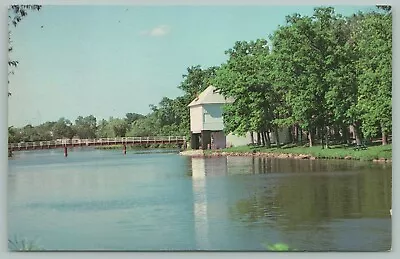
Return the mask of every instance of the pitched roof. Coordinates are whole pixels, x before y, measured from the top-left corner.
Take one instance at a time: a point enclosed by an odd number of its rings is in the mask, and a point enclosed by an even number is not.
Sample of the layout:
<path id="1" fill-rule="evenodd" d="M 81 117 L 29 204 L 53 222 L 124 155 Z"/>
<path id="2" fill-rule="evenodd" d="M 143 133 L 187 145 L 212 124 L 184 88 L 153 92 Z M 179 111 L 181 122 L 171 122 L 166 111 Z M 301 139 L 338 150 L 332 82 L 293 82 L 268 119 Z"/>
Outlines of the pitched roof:
<path id="1" fill-rule="evenodd" d="M 210 85 L 210 86 L 206 88 L 203 92 L 188 105 L 189 107 L 197 105 L 206 104 L 218 104 L 231 103 L 234 101 L 231 97 L 226 99 L 222 94 L 218 93 L 216 88 L 214 86 Z"/>

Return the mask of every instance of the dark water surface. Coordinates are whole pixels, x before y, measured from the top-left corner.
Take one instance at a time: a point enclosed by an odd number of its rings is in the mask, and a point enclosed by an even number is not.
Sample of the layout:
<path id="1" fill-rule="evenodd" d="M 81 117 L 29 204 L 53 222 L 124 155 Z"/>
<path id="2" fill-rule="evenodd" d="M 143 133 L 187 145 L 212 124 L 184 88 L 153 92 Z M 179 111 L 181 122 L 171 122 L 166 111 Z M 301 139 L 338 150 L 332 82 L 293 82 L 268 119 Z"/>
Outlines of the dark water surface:
<path id="1" fill-rule="evenodd" d="M 299 250 L 373 251 L 390 249 L 391 245 L 391 165 L 339 160 L 299 160 L 241 157 L 193 158 L 180 156 L 175 153 L 160 153 L 136 154 L 132 150 L 124 157 L 121 151 L 79 150 L 69 151 L 69 157 L 64 159 L 62 150 L 16 152 L 15 157 L 9 160 L 8 185 L 8 238 L 18 237 L 34 240 L 37 245 L 49 250 L 265 250 L 265 244 L 284 243 Z"/>

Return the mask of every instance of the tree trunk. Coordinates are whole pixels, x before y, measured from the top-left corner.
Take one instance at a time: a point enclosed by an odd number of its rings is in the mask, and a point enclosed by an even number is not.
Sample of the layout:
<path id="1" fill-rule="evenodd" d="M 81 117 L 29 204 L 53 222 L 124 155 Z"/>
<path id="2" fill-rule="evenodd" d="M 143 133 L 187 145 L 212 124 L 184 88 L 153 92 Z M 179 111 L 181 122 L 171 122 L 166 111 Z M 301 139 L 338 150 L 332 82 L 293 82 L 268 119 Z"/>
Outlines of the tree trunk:
<path id="1" fill-rule="evenodd" d="M 328 141 L 329 141 L 330 130 L 329 126 L 326 126 L 325 141 L 325 148 L 328 149 L 329 145 Z"/>
<path id="2" fill-rule="evenodd" d="M 309 129 L 308 136 L 309 142 L 309 146 L 312 147 L 313 145 L 314 140 L 313 131 L 311 127 Z"/>
<path id="3" fill-rule="evenodd" d="M 292 143 L 294 144 L 299 142 L 299 128 L 297 124 L 295 125 L 294 126 L 294 138 Z"/>
<path id="4" fill-rule="evenodd" d="M 321 140 L 321 131 L 319 127 L 316 127 L 315 129 L 314 136 L 315 140 Z"/>
<path id="5" fill-rule="evenodd" d="M 277 125 L 276 127 L 275 125 L 274 130 L 276 141 L 277 148 L 280 148 L 279 132 Z"/>
<path id="6" fill-rule="evenodd" d="M 299 129 L 300 141 L 300 145 L 303 145 L 303 131 L 301 127 Z"/>
<path id="7" fill-rule="evenodd" d="M 263 134 L 262 132 L 264 139 L 265 137 L 266 147 L 270 148 L 271 145 L 270 140 L 268 135 L 268 131 L 264 131 Z"/>
<path id="8" fill-rule="evenodd" d="M 269 142 L 269 148 L 271 145 L 271 140 L 269 135 L 269 131 L 270 130 L 266 131 L 266 137 L 268 144 Z"/>
<path id="9" fill-rule="evenodd" d="M 323 149 L 325 147 L 324 143 L 324 139 L 325 135 L 324 126 L 320 127 L 322 128 L 318 128 L 318 134 L 319 132 L 318 137 L 320 140 L 320 142 Z"/>
<path id="10" fill-rule="evenodd" d="M 264 134 L 262 133 L 264 132 L 261 132 L 262 144 L 262 146 L 265 146 L 266 143 Z"/>
<path id="11" fill-rule="evenodd" d="M 382 145 L 387 145 L 387 135 L 385 131 L 382 131 Z"/>
<path id="12" fill-rule="evenodd" d="M 289 135 L 288 143 L 294 143 L 294 138 L 295 140 L 294 133 L 294 128 L 293 126 L 289 126 L 287 130 L 288 130 L 288 137 Z"/>
<path id="13" fill-rule="evenodd" d="M 261 145 L 261 136 L 260 132 L 257 132 L 257 145 Z"/>
<path id="14" fill-rule="evenodd" d="M 340 131 L 339 126 L 334 126 L 334 136 L 335 142 L 340 142 L 341 140 Z"/>
<path id="15" fill-rule="evenodd" d="M 384 131 L 384 128 L 382 124 L 381 125 L 382 139 L 382 145 L 387 145 L 387 134 L 385 129 Z"/>
<path id="16" fill-rule="evenodd" d="M 254 138 L 253 131 L 251 131 L 250 134 L 251 140 L 251 144 L 254 144 Z"/>
<path id="17" fill-rule="evenodd" d="M 349 134 L 348 125 L 344 125 L 341 127 L 342 131 L 342 142 L 348 144 L 349 144 Z"/>
<path id="18" fill-rule="evenodd" d="M 355 122 L 354 124 L 353 122 L 353 128 L 356 140 L 356 144 L 359 145 L 363 144 L 362 143 L 360 128 L 360 124 L 359 122 Z"/>

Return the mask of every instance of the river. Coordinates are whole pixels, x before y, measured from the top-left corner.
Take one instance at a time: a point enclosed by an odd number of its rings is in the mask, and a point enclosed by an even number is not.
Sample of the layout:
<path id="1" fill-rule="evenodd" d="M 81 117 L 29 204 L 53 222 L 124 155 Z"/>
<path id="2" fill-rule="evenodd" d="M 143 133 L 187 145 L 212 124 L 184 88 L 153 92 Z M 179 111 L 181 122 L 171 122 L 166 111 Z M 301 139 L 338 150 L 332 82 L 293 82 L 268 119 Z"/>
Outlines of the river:
<path id="1" fill-rule="evenodd" d="M 248 251 L 265 250 L 267 244 L 284 243 L 299 251 L 376 251 L 389 250 L 391 246 L 391 225 L 392 169 L 391 164 L 375 164 L 371 162 L 340 160 L 304 160 L 239 157 L 192 158 L 179 155 L 175 152 L 159 153 L 148 152 L 136 153 L 130 149 L 124 157 L 121 150 L 107 151 L 88 149 L 72 149 L 65 159 L 62 149 L 34 151 L 15 152 L 15 157 L 9 159 L 8 186 L 8 238 L 25 238 L 47 250 L 127 250 L 131 251 L 164 250 L 243 250 Z"/>

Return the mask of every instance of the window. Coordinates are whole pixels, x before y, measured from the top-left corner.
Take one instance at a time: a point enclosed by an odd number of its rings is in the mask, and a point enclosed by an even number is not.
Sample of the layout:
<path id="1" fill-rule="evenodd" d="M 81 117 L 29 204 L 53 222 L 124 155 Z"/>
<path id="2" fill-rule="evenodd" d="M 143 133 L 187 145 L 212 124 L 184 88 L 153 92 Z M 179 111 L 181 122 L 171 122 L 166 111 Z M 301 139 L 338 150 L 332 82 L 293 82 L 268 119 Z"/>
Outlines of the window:
<path id="1" fill-rule="evenodd" d="M 204 109 L 203 116 L 203 123 L 207 122 L 206 121 L 206 117 L 209 115 L 207 111 L 205 110 Z"/>

